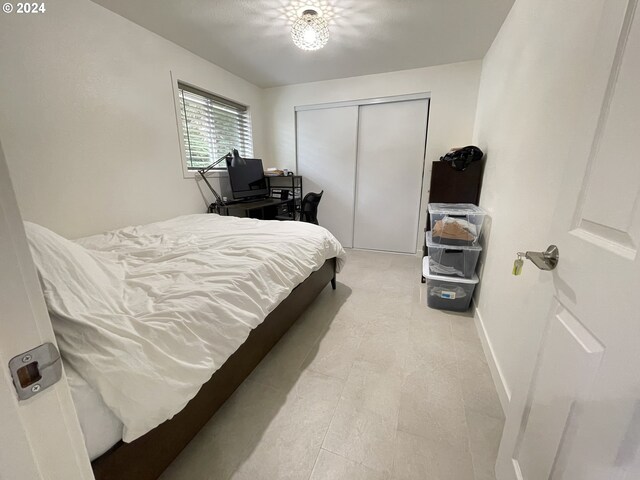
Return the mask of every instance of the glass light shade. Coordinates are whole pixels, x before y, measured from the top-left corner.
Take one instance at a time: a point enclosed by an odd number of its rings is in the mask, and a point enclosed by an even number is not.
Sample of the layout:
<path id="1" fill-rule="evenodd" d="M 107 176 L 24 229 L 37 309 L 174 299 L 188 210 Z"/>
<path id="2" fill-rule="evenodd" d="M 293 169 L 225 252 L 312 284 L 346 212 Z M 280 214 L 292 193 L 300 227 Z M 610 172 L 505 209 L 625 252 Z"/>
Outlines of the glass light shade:
<path id="1" fill-rule="evenodd" d="M 307 10 L 293 23 L 291 33 L 294 44 L 301 49 L 306 50 L 317 50 L 325 46 L 329 38 L 329 31 L 327 21 L 312 10 Z"/>

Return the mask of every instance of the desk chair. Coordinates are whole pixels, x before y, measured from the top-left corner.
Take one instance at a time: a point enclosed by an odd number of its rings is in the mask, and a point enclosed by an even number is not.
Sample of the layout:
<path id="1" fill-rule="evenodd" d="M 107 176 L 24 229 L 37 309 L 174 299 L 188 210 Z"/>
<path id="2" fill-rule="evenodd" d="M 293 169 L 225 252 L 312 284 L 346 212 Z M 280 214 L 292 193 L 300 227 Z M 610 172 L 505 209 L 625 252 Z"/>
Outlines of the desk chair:
<path id="1" fill-rule="evenodd" d="M 300 217 L 300 221 L 311 223 L 318 225 L 317 212 L 319 204 L 323 194 L 323 190 L 319 193 L 310 192 L 306 194 L 303 199 L 301 203 Z"/>

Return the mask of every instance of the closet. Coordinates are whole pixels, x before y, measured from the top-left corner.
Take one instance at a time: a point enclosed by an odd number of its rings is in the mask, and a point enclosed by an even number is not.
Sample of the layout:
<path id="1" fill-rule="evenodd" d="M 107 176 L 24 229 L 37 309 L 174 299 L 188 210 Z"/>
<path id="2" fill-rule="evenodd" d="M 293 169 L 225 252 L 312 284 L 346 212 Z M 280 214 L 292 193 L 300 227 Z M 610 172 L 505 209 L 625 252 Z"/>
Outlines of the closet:
<path id="1" fill-rule="evenodd" d="M 427 98 L 392 98 L 365 102 L 350 102 L 296 108 L 297 172 L 304 177 L 305 191 L 325 191 L 318 212 L 319 223 L 332 232 L 345 247 L 408 253 L 416 253 L 423 176 L 429 102 Z"/>

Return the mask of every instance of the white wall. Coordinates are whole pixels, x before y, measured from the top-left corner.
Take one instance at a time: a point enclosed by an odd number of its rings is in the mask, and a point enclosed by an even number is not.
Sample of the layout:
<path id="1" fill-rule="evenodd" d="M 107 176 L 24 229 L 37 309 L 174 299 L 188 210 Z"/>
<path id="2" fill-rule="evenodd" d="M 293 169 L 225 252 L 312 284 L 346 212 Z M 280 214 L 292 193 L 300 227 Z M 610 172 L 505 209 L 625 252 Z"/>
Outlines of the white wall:
<path id="1" fill-rule="evenodd" d="M 1 14 L 0 20 L 0 136 L 23 217 L 49 227 L 66 236 L 75 237 L 126 225 L 150 222 L 183 214 L 205 211 L 211 195 L 205 201 L 195 180 L 183 178 L 170 71 L 182 80 L 250 106 L 254 132 L 254 151 L 263 151 L 264 134 L 262 130 L 261 89 L 88 0 L 56 0 L 47 4 L 47 13 L 35 15 Z"/>
<path id="2" fill-rule="evenodd" d="M 583 2 L 548 0 L 517 0 L 483 63 L 475 132 L 476 142 L 487 154 L 481 205 L 490 212 L 491 222 L 485 247 L 483 269 L 477 302 L 477 312 L 492 348 L 495 362 L 502 375 L 502 399 L 506 400 L 520 375 L 529 370 L 523 359 L 532 357 L 529 351 L 541 336 L 550 299 L 540 295 L 539 285 L 551 280 L 550 273 L 538 271 L 532 263 L 526 262 L 522 277 L 513 277 L 511 271 L 517 251 L 543 250 L 555 240 L 549 237 L 549 225 L 558 201 L 564 162 L 572 153 L 572 144 L 591 141 L 578 128 L 582 102 L 594 101 L 585 94 L 588 67 L 593 55 L 595 33 L 602 15 L 602 0 Z"/>
<path id="3" fill-rule="evenodd" d="M 379 74 L 278 87 L 265 90 L 265 129 L 266 147 L 264 158 L 267 165 L 295 169 L 295 122 L 294 107 L 298 106 L 417 93 L 431 92 L 431 96 L 424 187 L 421 209 L 420 233 L 426 220 L 426 208 L 432 161 L 437 160 L 452 147 L 471 144 L 477 99 L 481 62 L 474 61 Z"/>

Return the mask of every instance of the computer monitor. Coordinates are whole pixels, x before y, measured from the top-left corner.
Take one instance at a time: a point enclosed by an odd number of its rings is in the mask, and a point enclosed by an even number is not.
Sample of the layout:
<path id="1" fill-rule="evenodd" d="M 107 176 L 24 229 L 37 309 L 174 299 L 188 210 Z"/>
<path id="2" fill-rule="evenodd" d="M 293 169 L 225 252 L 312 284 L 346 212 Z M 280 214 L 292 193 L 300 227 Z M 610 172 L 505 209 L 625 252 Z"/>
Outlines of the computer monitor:
<path id="1" fill-rule="evenodd" d="M 242 161 L 235 162 L 227 158 L 227 165 L 231 188 L 234 199 L 242 199 L 268 196 L 269 192 L 264 174 L 262 159 L 253 159 L 243 158 Z"/>

